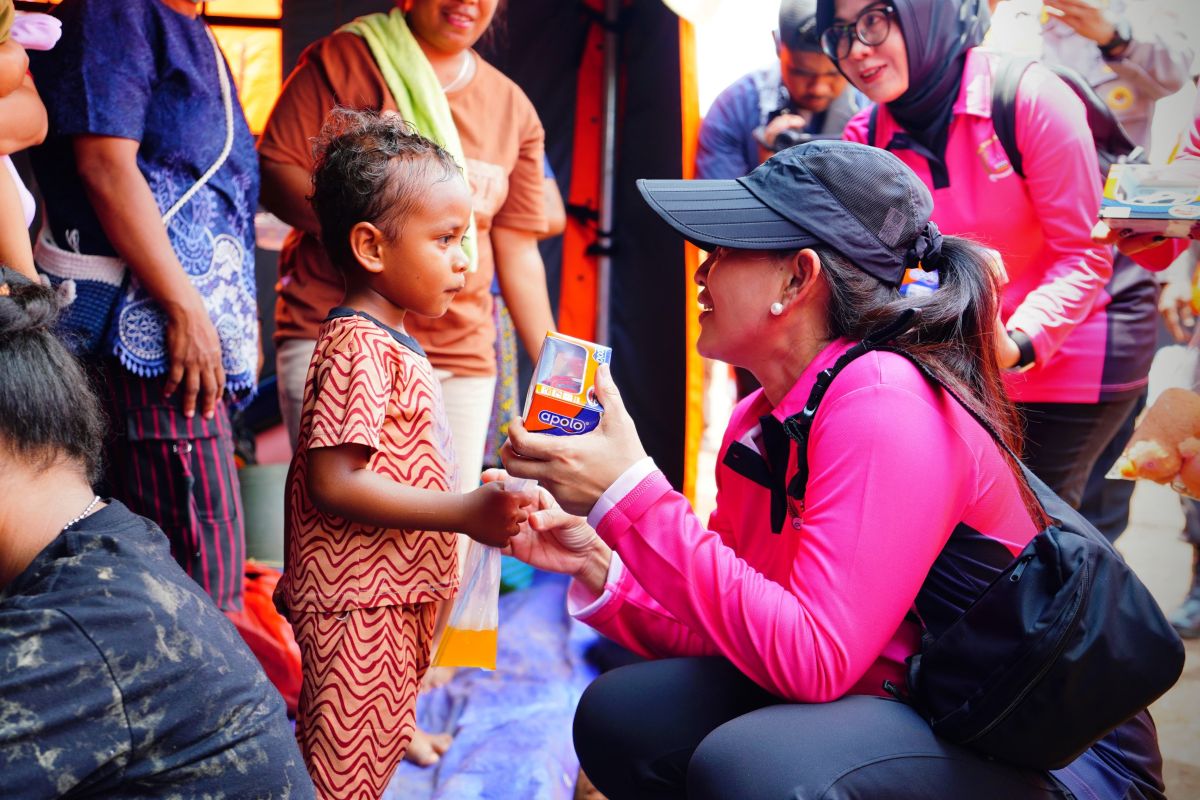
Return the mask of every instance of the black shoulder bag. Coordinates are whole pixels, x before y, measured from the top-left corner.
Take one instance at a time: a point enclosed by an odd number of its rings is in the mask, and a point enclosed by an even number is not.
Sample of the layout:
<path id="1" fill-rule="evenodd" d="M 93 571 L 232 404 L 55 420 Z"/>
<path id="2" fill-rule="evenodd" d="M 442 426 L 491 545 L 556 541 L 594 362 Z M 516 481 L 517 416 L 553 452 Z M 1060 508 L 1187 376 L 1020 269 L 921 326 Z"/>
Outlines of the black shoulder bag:
<path id="1" fill-rule="evenodd" d="M 925 629 L 919 652 L 908 660 L 908 695 L 902 698 L 927 719 L 936 735 L 1008 762 L 1041 770 L 1063 768 L 1121 723 L 1143 710 L 1176 683 L 1184 664 L 1183 644 L 1163 615 L 1155 600 L 1113 547 L 1095 528 L 1022 465 L 1023 476 L 1051 521 L 948 627 L 935 636 Z M 886 350 L 907 358 L 931 381 L 938 384 L 1007 450 L 988 422 L 976 415 L 918 359 L 887 343 L 910 326 L 916 313 L 907 310 L 898 322 L 858 343 L 819 375 L 804 409 L 784 422 L 785 431 L 798 445 L 798 472 L 787 487 L 789 495 L 802 501 L 808 474 L 806 441 L 820 402 L 832 381 L 847 364 L 871 350 Z M 894 686 L 883 687 L 898 696 Z"/>

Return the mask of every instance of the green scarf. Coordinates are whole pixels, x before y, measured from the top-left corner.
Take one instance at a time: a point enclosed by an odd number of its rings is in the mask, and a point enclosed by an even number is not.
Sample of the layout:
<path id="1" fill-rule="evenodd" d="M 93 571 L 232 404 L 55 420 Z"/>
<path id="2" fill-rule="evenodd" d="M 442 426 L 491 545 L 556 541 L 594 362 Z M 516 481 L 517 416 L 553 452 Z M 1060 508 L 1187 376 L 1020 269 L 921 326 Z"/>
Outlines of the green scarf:
<path id="1" fill-rule="evenodd" d="M 13 0 L 0 0 L 0 44 L 4 43 L 8 40 L 15 15 L 15 8 Z"/>
<path id="2" fill-rule="evenodd" d="M 400 116 L 424 136 L 436 142 L 450 153 L 462 168 L 464 180 L 467 176 L 466 161 L 459 135 L 451 114 L 449 104 L 431 65 L 407 25 L 403 13 L 397 8 L 388 13 L 376 13 L 363 16 L 343 26 L 340 30 L 358 35 L 364 39 L 396 104 Z M 474 217 L 472 213 L 464 249 L 470 259 L 472 273 L 477 267 Z"/>

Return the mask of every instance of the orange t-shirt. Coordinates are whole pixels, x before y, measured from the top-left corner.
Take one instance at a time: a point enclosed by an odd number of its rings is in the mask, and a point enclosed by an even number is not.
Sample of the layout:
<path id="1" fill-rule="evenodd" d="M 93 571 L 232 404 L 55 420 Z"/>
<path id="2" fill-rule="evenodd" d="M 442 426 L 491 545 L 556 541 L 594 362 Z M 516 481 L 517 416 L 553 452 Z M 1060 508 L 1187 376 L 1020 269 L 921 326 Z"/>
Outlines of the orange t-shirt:
<path id="1" fill-rule="evenodd" d="M 299 438 L 288 477 L 284 583 L 288 607 L 295 611 L 335 611 L 426 602 L 453 597 L 458 583 L 455 533 L 376 528 L 322 512 L 315 507 L 307 491 L 308 454 L 312 449 L 354 443 L 372 449 L 367 468 L 406 486 L 452 492 L 457 480 L 450 430 L 444 411 L 439 384 L 419 345 L 410 337 L 349 308 L 335 308 L 319 330 L 317 347 L 307 374 Z"/>
<path id="2" fill-rule="evenodd" d="M 491 287 L 495 268 L 489 232 L 494 225 L 542 233 L 546 228 L 544 212 L 544 132 L 533 105 L 516 84 L 471 51 L 478 69 L 466 87 L 446 95 L 466 156 L 476 224 L 478 267 L 443 317 L 432 319 L 409 315 L 405 325 L 425 349 L 433 365 L 459 375 L 483 376 L 496 374 Z M 258 145 L 261 158 L 312 170 L 312 144 L 329 110 L 336 106 L 396 111 L 395 102 L 365 42 L 353 33 L 334 33 L 309 46 L 285 84 Z M 281 250 L 275 341 L 313 337 L 330 309 L 342 301 L 344 284 L 314 235 L 293 230 Z"/>

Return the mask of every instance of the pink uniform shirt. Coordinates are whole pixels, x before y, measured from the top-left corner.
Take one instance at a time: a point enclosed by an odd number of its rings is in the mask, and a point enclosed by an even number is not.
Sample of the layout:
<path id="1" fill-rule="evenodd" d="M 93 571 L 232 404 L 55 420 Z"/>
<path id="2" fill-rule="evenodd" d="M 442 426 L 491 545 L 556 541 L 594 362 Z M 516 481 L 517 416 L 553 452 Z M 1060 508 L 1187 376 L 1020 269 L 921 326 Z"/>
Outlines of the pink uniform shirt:
<path id="1" fill-rule="evenodd" d="M 1015 479 L 990 435 L 901 355 L 873 352 L 854 361 L 832 384 L 817 413 L 810 437 L 807 505 L 801 516 L 789 515 L 780 534 L 771 533 L 769 490 L 732 470 L 722 462 L 731 442 L 754 443 L 759 417 L 771 412 L 780 420 L 802 409 L 818 372 L 833 363 L 851 344 L 838 340 L 819 355 L 776 409 L 758 391 L 738 404 L 724 438 L 717 474 L 717 505 L 707 528 L 656 469 L 617 499 L 597 525 L 599 535 L 621 554 L 599 603 L 577 584 L 572 590 L 572 605 L 593 604 L 578 616 L 605 635 L 646 656 L 723 655 L 756 682 L 784 698 L 801 702 L 830 701 L 848 693 L 881 694 L 884 679 L 904 685 L 904 659 L 918 649 L 919 626 L 905 619 L 930 568 L 954 528 L 962 521 L 1015 554 L 1037 532 L 1023 505 Z M 795 471 L 794 447 L 788 474 Z"/>
<path id="2" fill-rule="evenodd" d="M 1101 195 L 1098 163 L 1082 105 L 1072 90 L 1041 65 L 1031 65 L 1021 80 L 1016 105 L 1016 139 L 1024 158 L 1024 180 L 1013 171 L 991 121 L 992 70 L 997 54 L 977 48 L 967 54 L 959 96 L 955 103 L 945 156 L 951 185 L 936 190 L 924 157 L 907 148 L 892 151 L 930 187 L 935 207 L 932 217 L 943 233 L 971 238 L 1002 253 L 1010 282 L 1003 291 L 1003 316 L 1008 329 L 1025 331 L 1032 339 L 1038 365 L 1028 372 L 1005 376 L 1009 394 L 1017 402 L 1097 402 L 1103 393 L 1127 392 L 1145 384 L 1145 375 L 1130 380 L 1133 385 L 1102 385 L 1110 330 L 1104 311 L 1110 300 L 1104 288 L 1112 274 L 1112 250 L 1091 240 Z M 884 105 L 879 107 L 875 142 L 867 142 L 868 111 L 851 120 L 843 135 L 849 140 L 885 146 L 901 129 Z"/>

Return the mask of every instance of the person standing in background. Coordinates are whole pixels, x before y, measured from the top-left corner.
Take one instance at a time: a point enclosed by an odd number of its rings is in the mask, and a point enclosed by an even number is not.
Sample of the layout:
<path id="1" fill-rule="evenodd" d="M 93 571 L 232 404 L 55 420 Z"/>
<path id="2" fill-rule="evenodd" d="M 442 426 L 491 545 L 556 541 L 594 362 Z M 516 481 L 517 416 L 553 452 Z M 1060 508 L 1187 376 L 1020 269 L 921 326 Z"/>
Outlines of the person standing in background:
<path id="1" fill-rule="evenodd" d="M 1065 66 L 1079 73 L 1107 105 L 1135 145 L 1150 151 L 1155 104 L 1185 87 L 1195 51 L 1183 34 L 1176 13 L 1151 0 L 1048 0 L 1044 5 L 1026 0 L 988 0 L 994 13 L 993 26 L 986 43 L 1006 51 L 1027 47 L 1046 64 Z M 1114 258 L 1114 271 L 1106 291 L 1113 298 L 1106 311 L 1111 320 L 1110 333 L 1139 366 L 1137 375 L 1146 378 L 1159 343 L 1159 296 L 1173 270 L 1160 273 L 1158 281 L 1130 257 L 1118 252 Z M 1089 476 L 1079 509 L 1110 541 L 1115 541 L 1127 527 L 1135 482 L 1105 478 L 1130 439 L 1148 396 L 1144 386 L 1137 402 L 1098 459 Z M 1200 636 L 1200 508 L 1195 500 L 1181 500 L 1185 515 L 1184 536 L 1194 546 L 1192 591 L 1171 618 L 1180 635 Z"/>
<path id="2" fill-rule="evenodd" d="M 39 269 L 61 276 L 107 273 L 122 287 L 113 307 L 95 317 L 95 345 L 84 357 L 99 375 L 111 429 L 105 455 L 104 490 L 165 530 L 175 558 L 224 611 L 241 609 L 244 577 L 244 525 L 229 415 L 230 405 L 248 399 L 257 388 L 258 322 L 254 276 L 254 215 L 258 202 L 258 166 L 253 142 L 227 64 L 196 3 L 189 0 L 65 0 L 54 11 L 63 24 L 63 38 L 53 50 L 31 53 L 30 66 L 47 107 L 50 131 L 46 143 L 31 152 L 34 171 L 45 200 L 46 224 L 34 253 Z"/>
<path id="3" fill-rule="evenodd" d="M 782 146 L 797 143 L 801 134 L 837 138 L 846 124 L 858 110 L 858 97 L 830 59 L 822 53 L 816 26 L 816 0 L 782 0 L 779 13 L 779 28 L 774 35 L 778 64 L 749 73 L 725 89 L 714 101 L 700 127 L 696 161 L 696 177 L 700 179 L 731 179 L 744 176 Z"/>
<path id="4" fill-rule="evenodd" d="M 697 179 L 726 180 L 744 176 L 778 150 L 815 137 L 839 138 L 846 124 L 860 108 L 860 97 L 821 49 L 816 22 L 816 0 L 783 0 L 779 8 L 778 29 L 773 35 L 778 63 L 746 74 L 719 94 L 702 120 L 698 136 L 695 173 Z M 733 367 L 739 399 L 759 387 L 755 377 L 740 367 Z"/>
<path id="5" fill-rule="evenodd" d="M 263 204 L 295 229 L 282 249 L 275 323 L 281 410 L 292 442 L 296 441 L 305 374 L 315 345 L 316 329 L 344 292 L 341 279 L 321 250 L 315 218 L 308 204 L 311 143 L 327 113 L 336 105 L 402 113 L 401 103 L 410 104 L 410 112 L 445 122 L 445 129 L 435 131 L 413 119 L 420 132 L 444 144 L 450 135 L 459 141 L 472 194 L 475 223 L 470 245 L 476 252 L 477 269 L 469 273 L 467 285 L 445 316 L 435 320 L 414 320 L 411 332 L 428 354 L 442 387 L 464 491 L 478 485 L 496 379 L 495 338 L 491 284 L 495 274 L 522 345 L 535 355 L 547 330 L 555 328 L 536 239 L 544 229 L 544 132 L 535 110 L 519 87 L 471 49 L 491 24 L 497 0 L 466 1 L 452 14 L 444 12 L 435 0 L 398 0 L 394 12 L 365 16 L 309 46 L 286 81 L 258 146 L 263 166 Z"/>

